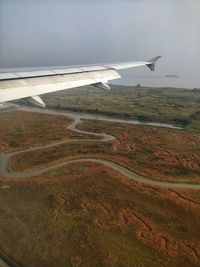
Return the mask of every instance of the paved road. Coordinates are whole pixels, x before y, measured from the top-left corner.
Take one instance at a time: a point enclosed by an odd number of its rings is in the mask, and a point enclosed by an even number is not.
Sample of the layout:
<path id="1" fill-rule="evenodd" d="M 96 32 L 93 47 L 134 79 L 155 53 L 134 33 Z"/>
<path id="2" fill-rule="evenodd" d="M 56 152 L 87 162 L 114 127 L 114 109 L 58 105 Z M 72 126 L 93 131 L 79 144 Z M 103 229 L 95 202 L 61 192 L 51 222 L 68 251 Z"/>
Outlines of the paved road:
<path id="1" fill-rule="evenodd" d="M 114 136 L 102 133 L 96 133 L 92 132 L 82 131 L 76 128 L 77 125 L 81 123 L 81 119 L 97 119 L 103 121 L 118 122 L 122 123 L 135 124 L 142 124 L 141 122 L 135 121 L 131 121 L 108 118 L 101 116 L 95 116 L 87 114 L 79 114 L 68 112 L 63 112 L 45 109 L 23 107 L 19 109 L 29 112 L 35 112 L 40 113 L 60 115 L 70 117 L 74 119 L 73 123 L 68 126 L 67 128 L 72 131 L 97 137 L 99 138 L 95 140 L 93 139 L 78 139 L 63 141 L 59 141 L 46 145 L 32 148 L 10 153 L 0 153 L 0 174 L 5 177 L 22 178 L 36 176 L 59 167 L 65 166 L 73 163 L 82 162 L 92 162 L 102 164 L 119 172 L 124 175 L 128 178 L 135 181 L 154 186 L 169 188 L 184 189 L 189 189 L 200 190 L 200 184 L 193 184 L 180 182 L 168 182 L 150 179 L 146 177 L 137 174 L 131 171 L 126 168 L 115 162 L 98 158 L 90 157 L 90 156 L 83 158 L 76 158 L 72 160 L 66 160 L 60 163 L 53 164 L 50 166 L 46 166 L 28 171 L 29 172 L 15 172 L 11 169 L 10 164 L 11 160 L 13 156 L 19 154 L 43 149 L 55 146 L 66 143 L 73 142 L 109 142 L 115 139 Z M 173 128 L 181 129 L 172 125 L 152 123 L 149 125 L 154 126 Z"/>

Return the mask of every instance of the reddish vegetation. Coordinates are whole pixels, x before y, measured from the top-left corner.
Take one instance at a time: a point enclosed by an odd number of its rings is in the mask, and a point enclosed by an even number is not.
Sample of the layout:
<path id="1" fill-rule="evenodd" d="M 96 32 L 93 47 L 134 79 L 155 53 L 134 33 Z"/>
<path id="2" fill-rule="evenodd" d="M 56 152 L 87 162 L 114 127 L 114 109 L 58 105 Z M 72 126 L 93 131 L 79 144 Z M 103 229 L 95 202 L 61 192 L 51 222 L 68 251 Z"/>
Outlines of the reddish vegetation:
<path id="1" fill-rule="evenodd" d="M 57 141 L 80 137 L 81 135 L 68 130 L 67 131 L 67 126 L 72 123 L 73 120 L 70 118 L 59 116 L 53 115 L 21 112 L 21 111 L 12 112 L 0 113 L 0 119 L 2 127 L 0 133 L 0 151 L 6 151 L 22 149 L 26 147 L 36 146 L 44 144 L 48 144 L 53 141 Z"/>
<path id="2" fill-rule="evenodd" d="M 18 180 L 0 178 L 0 214 L 0 247 L 9 255 L 25 266 L 51 267 L 60 266 L 105 266 L 139 266 L 137 260 L 141 261 L 141 266 L 165 266 L 188 267 L 200 265 L 200 201 L 199 192 L 156 188 L 135 182 L 128 179 L 112 169 L 99 164 L 89 163 L 76 163 L 54 170 L 41 176 Z M 198 149 L 200 142 L 199 136 L 180 131 L 150 127 L 93 122 L 88 122 L 78 127 L 87 130 L 105 131 L 118 137 L 111 144 L 101 143 L 95 144 L 85 143 L 67 144 L 46 150 L 30 155 L 29 167 L 34 165 L 35 159 L 41 159 L 50 153 L 51 157 L 47 163 L 55 162 L 67 158 L 94 156 L 115 161 L 137 172 L 154 178 L 163 179 L 180 178 L 198 180 L 200 155 Z M 30 136 L 24 138 L 23 146 L 27 142 L 33 144 L 43 142 L 44 139 L 36 140 Z M 142 252 L 141 256 L 133 254 L 132 249 L 139 245 Z M 24 154 L 21 162 L 28 161 L 28 157 Z M 66 138 L 74 138 L 71 132 Z M 184 166 L 185 173 L 180 173 Z M 66 125 L 63 129 L 63 138 Z M 163 260 L 160 265 L 158 260 Z M 121 241 L 121 236 L 123 243 L 121 248 Z"/>
<path id="3" fill-rule="evenodd" d="M 140 240 L 145 244 L 153 247 L 157 250 L 169 256 L 173 256 L 182 255 L 187 257 L 192 263 L 196 265 L 200 265 L 200 242 L 194 239 L 193 238 L 193 242 L 189 241 L 175 238 L 170 234 L 164 231 L 160 231 L 153 222 L 146 217 L 136 211 L 129 208 L 124 208 L 120 210 L 117 215 L 113 216 L 112 206 L 105 202 L 90 200 L 92 201 L 83 200 L 81 204 L 83 214 L 87 214 L 91 208 L 96 210 L 96 215 L 94 218 L 94 223 L 100 227 L 107 230 L 118 227 L 123 231 L 124 231 L 133 224 L 137 224 L 136 230 L 133 232 L 137 237 Z M 147 186 L 143 186 L 134 182 L 126 181 L 125 178 L 120 177 L 119 179 L 127 184 L 131 187 L 137 187 L 138 190 L 143 192 L 146 196 L 154 194 L 161 199 L 167 199 L 175 203 L 185 210 L 189 210 L 192 209 L 195 215 L 195 216 L 199 216 L 200 210 L 200 202 L 196 201 L 191 198 L 192 192 L 186 190 L 181 192 L 181 193 L 171 189 L 167 190 L 155 190 L 154 188 Z"/>
<path id="4" fill-rule="evenodd" d="M 88 221 L 92 214 L 92 221 L 95 226 L 102 230 L 102 234 L 114 233 L 135 238 L 141 242 L 145 247 L 150 247 L 159 252 L 160 257 L 169 257 L 168 260 L 173 263 L 171 266 L 181 266 L 181 264 L 174 265 L 173 262 L 175 256 L 184 256 L 195 266 L 200 265 L 200 224 L 193 219 L 200 217 L 200 203 L 193 199 L 193 192 L 169 190 L 160 189 L 147 186 L 128 180 L 117 172 L 100 164 L 84 163 L 80 164 L 74 164 L 46 174 L 41 177 L 37 177 L 13 181 L 7 180 L 6 184 L 11 185 L 10 189 L 4 189 L 4 193 L 1 197 L 3 201 L 9 205 L 9 210 L 18 216 L 23 216 L 24 203 L 26 203 L 26 210 L 33 206 L 30 219 L 26 216 L 25 224 L 29 242 L 31 243 L 32 237 L 32 233 L 39 238 L 49 231 L 48 229 L 53 229 L 56 239 L 56 231 L 59 231 L 60 224 L 65 217 L 66 223 L 69 218 L 80 221 Z M 65 257 L 63 252 L 65 241 L 68 236 L 63 235 L 64 239 L 59 239 L 52 244 L 52 247 L 59 251 L 58 257 Z M 44 209 L 44 201 L 48 192 L 54 201 L 52 208 Z M 15 228 L 16 233 L 20 230 L 18 223 L 16 224 L 12 214 L 12 221 L 9 221 L 10 229 Z M 83 253 L 79 255 L 80 266 L 88 266 L 84 261 L 84 257 L 91 257 Z M 2 239 L 6 243 L 9 237 L 15 245 L 14 237 L 8 236 L 8 231 L 7 229 L 5 239 L 2 235 Z M 40 254 L 36 260 L 37 266 L 49 266 L 44 263 L 40 264 Z M 28 254 L 25 260 L 30 262 L 34 254 Z M 6 218 L 3 225 L 0 222 L 0 228 L 5 229 Z M 24 262 L 23 258 L 19 258 L 15 255 L 19 262 Z M 40 211 L 39 207 L 43 207 L 41 211 L 44 215 L 38 214 Z M 41 216 L 47 218 L 43 221 L 40 220 Z M 79 248 L 78 243 L 73 243 L 75 247 Z M 15 201 L 21 199 L 16 207 Z M 18 239 L 18 245 L 20 249 L 21 241 Z M 173 221 L 172 227 L 167 224 Z M 51 258 L 47 251 L 46 257 Z M 6 250 L 9 252 L 9 245 Z M 25 239 L 26 233 L 23 233 Z M 35 230 L 31 230 L 33 226 Z M 87 247 L 87 243 L 83 245 Z M 73 259 L 77 257 L 76 254 Z M 188 264 L 185 266 L 192 266 Z"/>
<path id="5" fill-rule="evenodd" d="M 175 239 L 167 233 L 159 231 L 156 226 L 143 216 L 129 209 L 123 209 L 118 213 L 118 217 L 113 220 L 110 220 L 111 214 L 111 207 L 104 203 L 98 203 L 94 201 L 83 201 L 81 205 L 84 213 L 87 213 L 90 208 L 97 210 L 98 215 L 94 219 L 94 223 L 100 227 L 107 230 L 118 227 L 123 231 L 129 227 L 133 224 L 137 225 L 134 235 L 145 244 L 154 247 L 158 251 L 168 255 L 169 256 L 177 256 L 178 254 L 186 256 L 192 263 L 196 264 L 200 264 L 200 242 L 192 244 L 186 241 L 178 240 Z"/>
<path id="6" fill-rule="evenodd" d="M 198 182 L 200 181 L 200 153 L 198 148 L 200 145 L 200 135 L 189 133 L 182 130 L 170 129 L 154 127 L 133 125 L 114 123 L 101 122 L 101 123 L 94 121 L 89 121 L 85 123 L 77 126 L 82 129 L 109 133 L 115 135 L 117 139 L 113 141 L 112 150 L 115 154 L 115 160 L 121 162 L 122 156 L 124 159 L 122 162 L 126 161 L 128 167 L 137 172 L 151 178 L 158 179 L 168 180 L 176 178 L 185 180 L 187 179 L 191 181 Z"/>
<path id="7" fill-rule="evenodd" d="M 117 137 L 111 144 L 99 143 L 80 143 L 66 144 L 34 152 L 17 155 L 14 159 L 12 163 L 13 168 L 18 171 L 30 169 L 33 167 L 64 160 L 73 157 L 79 157 L 88 156 L 99 157 L 112 160 L 119 163 L 137 173 L 153 179 L 166 180 L 178 180 L 200 182 L 200 153 L 198 148 L 200 144 L 200 136 L 196 134 L 188 133 L 182 130 L 160 128 L 145 126 L 103 122 L 93 121 L 88 121 L 77 126 L 80 129 L 93 132 L 106 132 Z M 66 130 L 66 138 L 75 138 L 76 134 Z M 79 134 L 79 137 L 84 138 L 88 137 Z"/>

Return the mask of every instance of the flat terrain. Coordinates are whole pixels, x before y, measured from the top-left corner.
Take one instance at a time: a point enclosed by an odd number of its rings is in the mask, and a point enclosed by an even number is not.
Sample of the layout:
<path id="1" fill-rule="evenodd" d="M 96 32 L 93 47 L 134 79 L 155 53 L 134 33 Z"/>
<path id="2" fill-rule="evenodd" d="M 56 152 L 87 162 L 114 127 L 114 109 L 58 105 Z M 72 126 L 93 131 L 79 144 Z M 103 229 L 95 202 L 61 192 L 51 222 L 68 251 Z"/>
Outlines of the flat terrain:
<path id="1" fill-rule="evenodd" d="M 99 114 L 105 114 L 105 115 L 136 119 L 142 120 L 173 123 L 185 126 L 189 130 L 200 132 L 200 90 L 195 89 L 191 90 L 172 88 L 151 88 L 137 87 L 112 85 L 110 91 L 101 90 L 93 87 L 92 86 L 78 89 L 68 90 L 61 92 L 56 92 L 56 94 L 50 94 L 43 97 L 44 101 L 46 102 L 48 107 L 54 107 L 62 109 L 78 111 L 84 111 Z"/>
<path id="2" fill-rule="evenodd" d="M 46 114 L 46 116 L 39 114 L 35 114 L 18 111 L 0 112 L 0 121 L 1 125 L 0 138 L 0 152 L 11 151 L 18 150 L 24 148 L 41 145 L 48 144 L 54 141 L 64 140 L 72 138 L 78 138 L 81 136 L 78 134 L 70 131 L 66 131 L 67 126 L 72 122 L 72 119 L 70 118 L 59 116 L 53 116 Z"/>
<path id="3" fill-rule="evenodd" d="M 86 162 L 82 161 L 50 170 L 33 177 L 6 177 L 0 176 L 0 250 L 22 267 L 139 267 L 169 267 L 189 267 L 200 266 L 200 190 L 193 190 L 165 188 L 152 186 L 129 179 L 114 169 L 99 162 Z M 91 120 L 86 120 L 76 127 L 81 131 L 100 133 L 106 133 L 115 137 L 103 143 L 100 138 L 85 133 L 72 131 L 66 128 L 73 122 L 72 118 L 62 116 L 16 111 L 0 113 L 0 122 L 3 128 L 0 133 L 0 152 L 6 154 L 26 149 L 28 151 L 12 157 L 11 168 L 17 171 L 29 171 L 34 168 L 52 166 L 56 163 L 64 160 L 90 157 L 100 159 L 110 160 L 124 167 L 148 178 L 164 181 L 192 183 L 200 183 L 200 151 L 200 135 L 198 131 L 198 116 L 183 125 L 187 127 L 183 130 Z M 174 122 L 175 110 L 169 120 L 157 119 L 157 121 Z M 40 149 L 28 152 L 39 145 Z M 190 111 L 197 112 L 197 106 Z M 189 111 L 184 115 L 188 118 Z M 192 123 L 196 128 L 190 127 Z"/>
<path id="4" fill-rule="evenodd" d="M 194 193 L 170 190 L 165 190 L 144 186 L 130 181 L 110 169 L 97 164 L 84 163 L 80 165 L 72 164 L 70 168 L 62 168 L 43 175 L 39 177 L 23 179 L 19 181 L 7 181 L 1 183 L 0 196 L 1 214 L 0 227 L 1 231 L 0 248 L 23 266 L 36 266 L 40 267 L 51 266 L 128 266 L 132 267 L 145 266 L 199 266 L 199 260 L 200 246 L 199 242 L 200 236 L 200 205 L 198 201 L 193 200 Z"/>
<path id="5" fill-rule="evenodd" d="M 137 173 L 153 179 L 162 180 L 200 182 L 200 135 L 182 130 L 137 125 L 133 125 L 107 122 L 93 121 L 90 120 L 80 124 L 78 128 L 84 131 L 112 134 L 117 138 L 111 142 L 84 142 L 68 143 L 34 151 L 18 154 L 13 157 L 12 168 L 16 171 L 25 171 L 45 164 L 50 165 L 54 162 L 62 161 L 71 158 L 82 158 L 88 156 L 107 159 L 120 164 Z"/>

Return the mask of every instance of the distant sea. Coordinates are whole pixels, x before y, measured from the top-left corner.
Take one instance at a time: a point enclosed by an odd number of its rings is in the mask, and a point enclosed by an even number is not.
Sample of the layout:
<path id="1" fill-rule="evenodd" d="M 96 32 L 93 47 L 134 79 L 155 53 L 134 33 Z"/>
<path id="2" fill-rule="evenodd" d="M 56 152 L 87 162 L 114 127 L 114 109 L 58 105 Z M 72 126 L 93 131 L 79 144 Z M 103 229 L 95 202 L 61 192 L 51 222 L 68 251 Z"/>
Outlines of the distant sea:
<path id="1" fill-rule="evenodd" d="M 179 77 L 175 78 L 171 77 L 163 77 L 159 76 L 155 77 L 139 76 L 127 77 L 125 76 L 120 79 L 114 80 L 110 82 L 113 84 L 127 85 L 134 86 L 140 83 L 140 86 L 149 87 L 167 87 L 182 88 L 191 89 L 196 88 L 200 89 L 200 77 Z"/>

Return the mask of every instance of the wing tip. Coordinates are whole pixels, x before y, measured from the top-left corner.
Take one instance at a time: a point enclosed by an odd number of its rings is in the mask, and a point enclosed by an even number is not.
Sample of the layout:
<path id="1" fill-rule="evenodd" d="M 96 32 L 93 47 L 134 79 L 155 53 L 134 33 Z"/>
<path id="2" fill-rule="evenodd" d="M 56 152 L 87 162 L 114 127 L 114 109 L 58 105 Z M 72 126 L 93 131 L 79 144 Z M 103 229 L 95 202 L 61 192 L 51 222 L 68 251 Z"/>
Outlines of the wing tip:
<path id="1" fill-rule="evenodd" d="M 156 70 L 155 69 L 155 64 L 157 61 L 158 60 L 163 56 L 158 56 L 156 57 L 155 57 L 149 60 L 147 60 L 147 62 L 146 66 L 152 71 Z"/>

